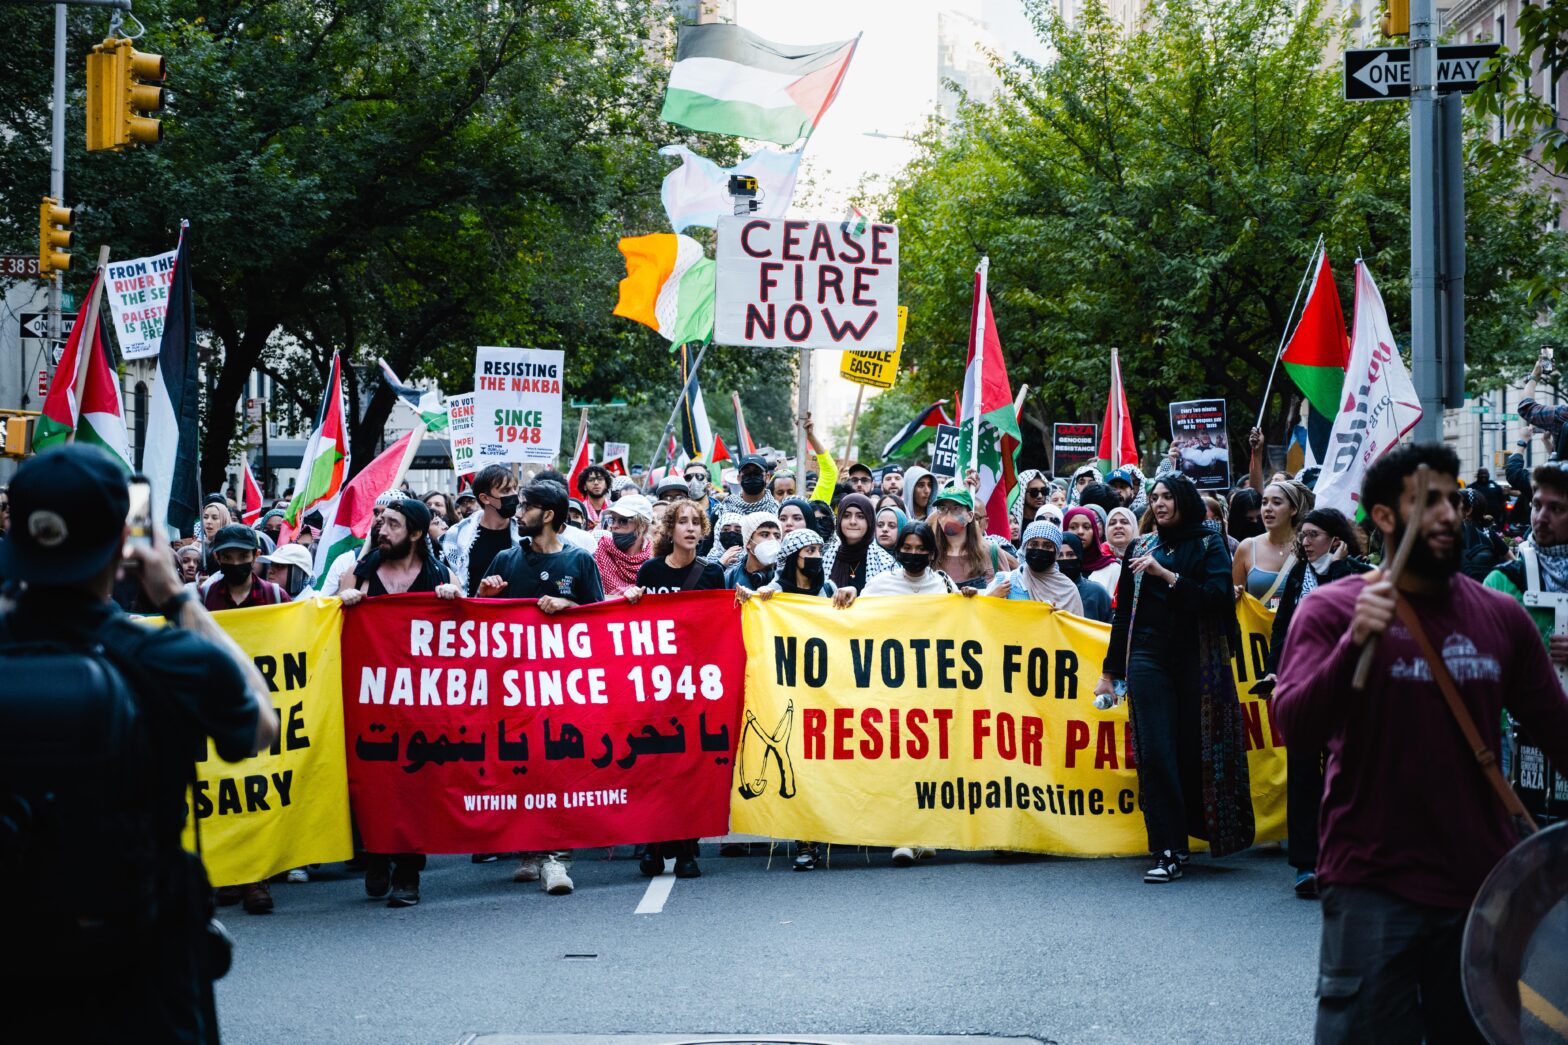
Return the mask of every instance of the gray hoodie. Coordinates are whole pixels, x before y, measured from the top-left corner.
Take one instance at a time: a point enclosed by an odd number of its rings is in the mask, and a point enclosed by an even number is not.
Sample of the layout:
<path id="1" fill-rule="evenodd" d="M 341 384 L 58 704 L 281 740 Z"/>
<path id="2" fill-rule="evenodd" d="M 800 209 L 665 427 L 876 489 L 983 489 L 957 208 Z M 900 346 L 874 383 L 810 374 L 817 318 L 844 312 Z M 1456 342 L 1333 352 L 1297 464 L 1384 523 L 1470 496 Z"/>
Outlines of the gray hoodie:
<path id="1" fill-rule="evenodd" d="M 917 465 L 906 470 L 904 474 L 904 491 L 903 495 L 906 511 L 906 515 L 910 521 L 924 521 L 925 515 L 917 512 L 913 509 L 915 487 L 922 477 L 932 476 L 932 483 L 931 498 L 935 497 L 942 484 L 928 469 Z M 930 505 L 930 499 L 928 499 L 928 510 Z"/>

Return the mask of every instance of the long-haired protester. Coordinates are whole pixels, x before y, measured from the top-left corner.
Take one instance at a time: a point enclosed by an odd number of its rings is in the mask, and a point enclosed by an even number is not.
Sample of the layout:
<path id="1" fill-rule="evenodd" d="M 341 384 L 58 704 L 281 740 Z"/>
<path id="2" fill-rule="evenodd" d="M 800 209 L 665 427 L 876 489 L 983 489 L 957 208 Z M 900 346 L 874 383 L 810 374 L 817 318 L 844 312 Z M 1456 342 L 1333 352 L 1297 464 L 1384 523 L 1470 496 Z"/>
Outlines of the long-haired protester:
<path id="1" fill-rule="evenodd" d="M 877 512 L 874 532 L 876 541 L 890 557 L 895 557 L 899 533 L 909 520 L 900 506 L 896 507 L 890 504 L 879 508 Z"/>
<path id="2" fill-rule="evenodd" d="M 1017 562 L 1002 549 L 986 541 L 976 516 L 973 495 L 966 486 L 949 485 L 936 494 L 928 520 L 937 542 L 936 564 L 958 587 L 977 591 L 988 587 L 997 573 L 1015 568 Z"/>
<path id="3" fill-rule="evenodd" d="M 1356 557 L 1362 551 L 1359 532 L 1340 511 L 1333 509 L 1315 509 L 1307 513 L 1297 532 L 1297 561 L 1285 579 L 1274 619 L 1264 682 L 1272 689 L 1280 652 L 1284 647 L 1290 624 L 1302 600 L 1318 588 L 1340 579 L 1369 572 L 1373 567 Z M 1287 763 L 1287 851 L 1290 864 L 1296 871 L 1295 892 L 1304 898 L 1317 897 L 1318 817 L 1323 786 L 1324 750 L 1289 744 L 1286 749 Z"/>
<path id="4" fill-rule="evenodd" d="M 1098 584 L 1109 593 L 1114 593 L 1122 572 L 1121 563 L 1104 540 L 1102 523 L 1099 515 L 1093 507 L 1081 505 L 1070 509 L 1064 514 L 1063 531 L 1079 536 L 1083 549 L 1080 567 L 1085 579 Z"/>
<path id="5" fill-rule="evenodd" d="M 1271 482 L 1263 489 L 1260 513 L 1265 533 L 1240 541 L 1232 564 L 1232 579 L 1238 595 L 1242 589 L 1273 609 L 1277 603 L 1277 598 L 1286 576 L 1297 561 L 1296 531 L 1300 521 L 1313 506 L 1313 493 L 1296 480 L 1285 479 Z"/>
<path id="6" fill-rule="evenodd" d="M 1114 556 L 1120 560 L 1139 533 L 1140 528 L 1137 516 L 1131 508 L 1119 507 L 1113 509 L 1108 513 L 1106 527 L 1106 542 L 1110 547 Z"/>
<path id="7" fill-rule="evenodd" d="M 636 584 L 623 590 L 622 598 L 635 605 L 644 595 L 725 588 L 724 573 L 719 564 L 698 557 L 697 548 L 708 532 L 710 524 L 707 512 L 688 497 L 674 500 L 654 531 L 653 557 L 640 567 Z M 675 859 L 675 875 L 680 878 L 700 878 L 697 838 L 648 843 L 640 848 L 638 869 L 643 876 L 654 877 L 663 873 L 666 857 Z"/>
<path id="8" fill-rule="evenodd" d="M 786 535 L 797 529 L 812 528 L 813 512 L 811 502 L 802 497 L 795 496 L 787 499 L 781 503 L 778 513 L 781 532 Z"/>
<path id="9" fill-rule="evenodd" d="M 1234 556 L 1239 543 L 1237 539 L 1230 535 L 1228 521 L 1229 507 L 1223 498 L 1213 495 L 1204 495 L 1204 501 L 1207 511 L 1208 522 L 1224 537 L 1229 552 Z"/>
<path id="10" fill-rule="evenodd" d="M 1080 616 L 1084 616 L 1084 607 L 1076 584 L 1058 569 L 1058 556 L 1062 540 L 1061 531 L 1054 525 L 1044 522 L 1033 522 L 1022 533 L 1024 561 L 1016 570 L 998 575 L 997 582 L 986 594 L 1014 600 L 1029 600 L 1049 603 L 1058 610 Z"/>
<path id="11" fill-rule="evenodd" d="M 1101 585 L 1084 579 L 1081 570 L 1081 562 L 1083 555 L 1083 545 L 1081 539 L 1075 534 L 1063 532 L 1057 556 L 1057 568 L 1077 589 L 1083 608 L 1083 614 L 1086 618 L 1108 624 L 1112 618 L 1111 596 Z"/>
<path id="12" fill-rule="evenodd" d="M 601 514 L 611 501 L 609 496 L 613 480 L 611 473 L 600 464 L 590 464 L 578 475 L 577 484 L 584 510 L 586 528 L 591 530 L 599 527 Z"/>
<path id="13" fill-rule="evenodd" d="M 652 505 L 645 496 L 633 492 L 607 504 L 601 518 L 610 528 L 601 538 L 594 552 L 594 560 L 599 570 L 605 599 L 614 598 L 636 583 L 639 569 L 651 558 L 650 535 L 654 517 Z"/>
<path id="14" fill-rule="evenodd" d="M 1261 518 L 1261 496 L 1258 490 L 1244 487 L 1233 492 L 1230 498 L 1227 520 L 1227 533 L 1239 542 L 1250 537 L 1261 535 L 1266 531 Z"/>
<path id="15" fill-rule="evenodd" d="M 905 513 L 910 521 L 924 521 L 931 507 L 931 499 L 937 485 L 937 479 L 929 470 L 920 466 L 913 466 L 904 473 L 904 487 Z"/>
<path id="16" fill-rule="evenodd" d="M 896 567 L 893 559 L 875 540 L 872 527 L 875 514 L 869 497 L 856 493 L 845 496 L 840 502 L 838 510 L 837 540 L 824 551 L 824 567 L 830 580 L 839 588 L 850 587 L 860 590 L 872 576 Z"/>
<path id="17" fill-rule="evenodd" d="M 1162 884 L 1181 877 L 1189 835 L 1208 840 L 1212 856 L 1223 856 L 1251 846 L 1254 826 L 1245 744 L 1246 734 L 1231 667 L 1233 641 L 1239 645 L 1231 583 L 1231 563 L 1221 538 L 1206 526 L 1206 511 L 1194 482 L 1182 475 L 1166 475 L 1153 482 L 1150 498 L 1157 528 L 1131 547 L 1118 589 L 1107 657 L 1095 691 L 1097 708 L 1113 705 L 1117 680 L 1125 680 L 1144 819 L 1154 862 L 1143 881 Z"/>

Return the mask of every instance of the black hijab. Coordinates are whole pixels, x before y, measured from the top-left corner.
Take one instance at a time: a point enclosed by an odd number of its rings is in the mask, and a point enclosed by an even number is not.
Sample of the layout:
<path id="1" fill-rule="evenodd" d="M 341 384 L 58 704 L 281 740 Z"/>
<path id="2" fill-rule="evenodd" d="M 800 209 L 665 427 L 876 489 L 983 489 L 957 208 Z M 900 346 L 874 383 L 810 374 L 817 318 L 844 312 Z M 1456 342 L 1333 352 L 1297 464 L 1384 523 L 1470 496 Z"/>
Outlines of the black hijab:
<path id="1" fill-rule="evenodd" d="M 874 542 L 875 510 L 870 498 L 863 494 L 855 493 L 844 496 L 840 501 L 837 514 L 838 518 L 836 530 L 839 542 L 836 549 L 830 579 L 837 587 L 864 583 L 863 575 L 869 547 Z M 859 509 L 866 524 L 866 533 L 858 543 L 851 544 L 843 532 L 843 517 L 846 510 L 851 507 Z"/>

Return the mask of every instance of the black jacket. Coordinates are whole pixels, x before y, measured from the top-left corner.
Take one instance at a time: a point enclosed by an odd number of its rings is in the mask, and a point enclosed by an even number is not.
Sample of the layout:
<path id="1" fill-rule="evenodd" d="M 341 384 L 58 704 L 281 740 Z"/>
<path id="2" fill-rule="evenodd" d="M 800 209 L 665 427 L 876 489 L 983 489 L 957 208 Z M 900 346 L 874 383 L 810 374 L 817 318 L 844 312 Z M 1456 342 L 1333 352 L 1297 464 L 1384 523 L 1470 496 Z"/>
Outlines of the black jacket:
<path id="1" fill-rule="evenodd" d="M 1276 673 L 1279 653 L 1282 648 L 1294 613 L 1301 600 L 1305 576 L 1310 563 L 1298 559 L 1284 583 L 1280 602 L 1274 618 L 1268 654 L 1266 673 Z M 1320 579 L 1319 586 L 1351 576 L 1363 574 L 1372 570 L 1371 565 L 1357 558 L 1348 557 L 1330 562 L 1327 580 Z"/>

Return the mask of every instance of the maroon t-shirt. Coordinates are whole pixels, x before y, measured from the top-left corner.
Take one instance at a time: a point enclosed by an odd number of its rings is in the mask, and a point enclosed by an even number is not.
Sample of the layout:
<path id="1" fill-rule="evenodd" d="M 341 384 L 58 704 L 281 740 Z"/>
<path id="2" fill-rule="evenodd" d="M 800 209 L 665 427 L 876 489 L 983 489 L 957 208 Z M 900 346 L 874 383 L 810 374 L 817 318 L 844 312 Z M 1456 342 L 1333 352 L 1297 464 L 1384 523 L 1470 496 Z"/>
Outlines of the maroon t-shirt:
<path id="1" fill-rule="evenodd" d="M 1396 617 L 1378 645 L 1367 691 L 1357 694 L 1350 685 L 1361 649 L 1351 642 L 1350 621 L 1365 579 L 1354 576 L 1317 589 L 1299 604 L 1280 657 L 1274 709 L 1287 744 L 1327 749 L 1318 874 L 1325 883 L 1379 888 L 1421 904 L 1453 909 L 1468 907 L 1490 870 L 1518 840 L 1509 816 L 1485 779 L 1409 631 Z M 1534 624 L 1516 600 L 1457 574 L 1445 596 L 1405 595 L 1456 682 L 1481 737 L 1495 753 L 1500 751 L 1502 708 L 1523 722 L 1553 762 L 1568 766 L 1568 703 Z"/>

